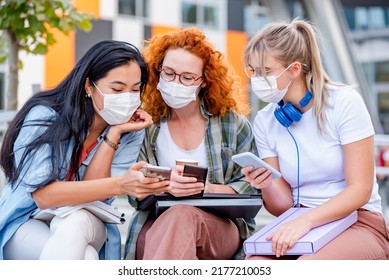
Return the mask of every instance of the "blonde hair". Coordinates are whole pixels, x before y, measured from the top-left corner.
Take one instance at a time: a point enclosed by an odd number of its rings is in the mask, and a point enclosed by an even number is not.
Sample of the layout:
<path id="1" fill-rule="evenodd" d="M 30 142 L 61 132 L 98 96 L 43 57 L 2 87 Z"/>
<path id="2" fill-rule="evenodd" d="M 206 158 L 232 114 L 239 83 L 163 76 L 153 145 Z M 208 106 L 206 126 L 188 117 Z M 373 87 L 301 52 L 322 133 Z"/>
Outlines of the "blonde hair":
<path id="1" fill-rule="evenodd" d="M 154 122 L 158 122 L 162 117 L 166 117 L 169 113 L 169 107 L 163 100 L 157 88 L 159 77 L 159 70 L 168 50 L 181 48 L 186 50 L 199 57 L 203 62 L 203 79 L 207 86 L 200 91 L 199 96 L 204 99 L 204 102 L 208 110 L 213 114 L 222 116 L 229 110 L 234 110 L 239 113 L 246 114 L 249 112 L 248 105 L 242 102 L 244 94 L 240 81 L 240 77 L 236 74 L 226 60 L 222 53 L 216 50 L 212 44 L 208 41 L 204 33 L 198 29 L 193 27 L 174 31 L 166 34 L 153 36 L 150 40 L 143 42 L 146 46 L 142 52 L 145 60 L 148 64 L 150 71 L 149 83 L 147 85 L 142 100 L 144 108 L 153 118 Z"/>
<path id="2" fill-rule="evenodd" d="M 264 65 L 264 61 L 266 54 L 271 54 L 274 58 L 282 63 L 286 67 L 296 61 L 302 63 L 302 75 L 305 80 L 306 86 L 313 96 L 313 105 L 316 118 L 320 131 L 324 132 L 324 110 L 328 103 L 328 98 L 326 84 L 332 83 L 322 64 L 321 56 L 316 37 L 317 33 L 313 25 L 308 22 L 303 20 L 296 19 L 289 23 L 283 23 L 279 22 L 271 23 L 262 28 L 248 43 L 244 52 L 244 61 L 247 66 L 252 59 L 257 59 L 262 73 L 265 73 Z"/>

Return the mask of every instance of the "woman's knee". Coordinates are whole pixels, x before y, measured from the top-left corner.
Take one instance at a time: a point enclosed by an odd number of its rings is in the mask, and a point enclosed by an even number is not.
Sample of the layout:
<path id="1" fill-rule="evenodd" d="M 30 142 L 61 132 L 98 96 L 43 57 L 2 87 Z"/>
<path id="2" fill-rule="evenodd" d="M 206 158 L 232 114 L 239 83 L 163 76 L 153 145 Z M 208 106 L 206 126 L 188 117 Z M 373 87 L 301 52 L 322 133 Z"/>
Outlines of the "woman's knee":
<path id="1" fill-rule="evenodd" d="M 4 258 L 6 259 L 35 260 L 39 259 L 40 252 L 49 238 L 50 234 L 48 225 L 44 222 L 39 220 L 29 219 L 22 225 L 19 228 L 5 245 L 4 248 Z"/>
<path id="2" fill-rule="evenodd" d="M 200 212 L 201 210 L 193 206 L 184 204 L 179 204 L 181 205 L 176 205 L 166 210 L 157 220 L 161 218 L 165 219 L 169 219 L 169 221 L 175 221 L 180 223 L 181 226 L 184 223 L 192 223 L 194 219 L 202 219 Z"/>
<path id="3" fill-rule="evenodd" d="M 79 236 L 83 234 L 84 236 L 88 236 L 92 234 L 96 231 L 101 231 L 105 232 L 105 228 L 104 223 L 88 211 L 84 209 L 81 209 L 74 212 L 63 218 L 57 217 L 54 218 L 50 226 L 51 232 L 54 233 L 57 231 L 65 230 L 68 237 L 72 235 Z"/>

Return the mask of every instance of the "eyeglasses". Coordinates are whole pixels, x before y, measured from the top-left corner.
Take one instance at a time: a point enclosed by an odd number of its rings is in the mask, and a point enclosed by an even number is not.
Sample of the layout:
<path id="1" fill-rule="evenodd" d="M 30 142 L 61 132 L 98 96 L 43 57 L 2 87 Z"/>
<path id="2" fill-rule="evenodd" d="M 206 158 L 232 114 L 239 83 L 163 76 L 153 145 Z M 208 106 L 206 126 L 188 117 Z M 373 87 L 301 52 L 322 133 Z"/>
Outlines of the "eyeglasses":
<path id="1" fill-rule="evenodd" d="M 273 71 L 280 69 L 281 68 L 277 68 L 271 69 L 267 71 L 266 70 L 264 74 L 261 73 L 261 68 L 259 67 L 253 67 L 249 65 L 244 67 L 244 71 L 246 75 L 248 78 L 255 77 L 261 77 L 266 76 Z"/>
<path id="2" fill-rule="evenodd" d="M 195 84 L 195 82 L 203 78 L 202 77 L 202 76 L 196 78 L 195 75 L 190 73 L 184 72 L 180 74 L 176 73 L 173 69 L 166 67 L 159 69 L 161 76 L 165 81 L 170 82 L 174 80 L 175 80 L 176 76 L 179 76 L 179 79 L 180 83 L 186 86 L 191 86 Z"/>

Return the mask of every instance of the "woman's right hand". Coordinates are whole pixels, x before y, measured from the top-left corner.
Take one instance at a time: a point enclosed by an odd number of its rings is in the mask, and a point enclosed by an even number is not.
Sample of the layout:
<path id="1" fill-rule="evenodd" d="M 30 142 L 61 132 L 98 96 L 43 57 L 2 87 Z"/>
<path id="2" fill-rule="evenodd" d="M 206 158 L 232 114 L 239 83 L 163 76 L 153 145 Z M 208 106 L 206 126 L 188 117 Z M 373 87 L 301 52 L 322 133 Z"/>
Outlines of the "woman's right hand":
<path id="1" fill-rule="evenodd" d="M 169 180 L 161 180 L 157 178 L 149 178 L 144 176 L 142 172 L 139 171 L 141 168 L 147 166 L 147 163 L 143 161 L 133 164 L 126 173 L 120 177 L 119 184 L 121 189 L 121 193 L 130 195 L 135 197 L 139 200 L 143 199 L 149 195 L 166 192 L 170 191 L 171 189 Z"/>
<path id="2" fill-rule="evenodd" d="M 176 165 L 176 166 L 172 168 L 171 176 L 170 179 L 170 183 L 171 189 L 169 192 L 173 195 L 177 197 L 180 197 L 194 195 L 199 193 L 204 190 L 205 186 L 202 182 L 197 182 L 197 179 L 195 177 L 183 176 L 183 171 L 184 167 L 180 165 Z"/>
<path id="3" fill-rule="evenodd" d="M 248 166 L 244 168 L 243 167 L 241 171 L 245 176 L 246 181 L 252 186 L 257 189 L 263 189 L 271 186 L 272 182 L 272 175 L 271 171 L 263 167 L 261 167 L 255 170 L 253 170 L 253 166 Z"/>

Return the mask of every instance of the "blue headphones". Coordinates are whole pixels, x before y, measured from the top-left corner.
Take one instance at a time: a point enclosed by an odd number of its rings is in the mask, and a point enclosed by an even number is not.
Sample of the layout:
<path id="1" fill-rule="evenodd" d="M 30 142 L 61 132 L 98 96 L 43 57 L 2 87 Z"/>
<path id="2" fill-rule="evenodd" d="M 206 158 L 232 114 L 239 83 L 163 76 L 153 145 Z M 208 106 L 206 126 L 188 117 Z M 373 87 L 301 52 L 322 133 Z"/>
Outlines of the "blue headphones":
<path id="1" fill-rule="evenodd" d="M 284 101 L 282 100 L 278 103 L 279 107 L 274 111 L 274 114 L 277 120 L 285 127 L 289 127 L 293 122 L 297 122 L 302 118 L 302 114 L 301 110 L 303 108 L 309 103 L 312 98 L 312 96 L 311 92 L 307 90 L 305 96 L 300 100 L 299 104 L 301 109 L 297 108 L 292 104 L 287 102 L 284 106 Z"/>

